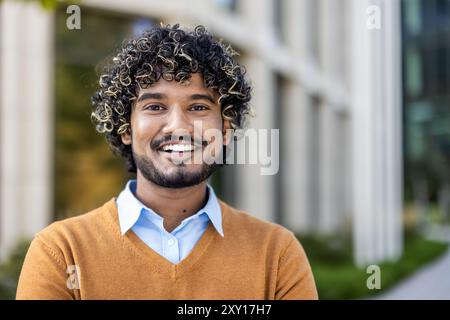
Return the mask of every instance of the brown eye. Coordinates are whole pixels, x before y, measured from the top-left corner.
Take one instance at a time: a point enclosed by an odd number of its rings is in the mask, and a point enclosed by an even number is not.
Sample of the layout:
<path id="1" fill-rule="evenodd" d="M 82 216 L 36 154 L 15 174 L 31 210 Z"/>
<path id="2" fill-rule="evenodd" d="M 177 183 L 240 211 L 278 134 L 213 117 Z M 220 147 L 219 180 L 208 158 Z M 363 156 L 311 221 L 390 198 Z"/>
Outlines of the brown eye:
<path id="1" fill-rule="evenodd" d="M 195 105 L 191 107 L 191 110 L 196 111 L 203 111 L 209 109 L 206 106 L 202 105 Z"/>
<path id="2" fill-rule="evenodd" d="M 159 105 L 156 105 L 152 104 L 154 105 L 148 105 L 143 108 L 146 110 L 155 111 L 159 111 L 163 110 L 163 107 Z"/>

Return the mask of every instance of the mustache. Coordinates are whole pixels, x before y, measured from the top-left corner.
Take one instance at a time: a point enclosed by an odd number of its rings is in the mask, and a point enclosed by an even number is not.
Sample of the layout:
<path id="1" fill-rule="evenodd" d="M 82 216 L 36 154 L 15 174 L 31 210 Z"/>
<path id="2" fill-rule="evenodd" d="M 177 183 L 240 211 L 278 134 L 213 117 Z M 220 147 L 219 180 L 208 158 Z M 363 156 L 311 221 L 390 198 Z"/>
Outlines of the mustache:
<path id="1" fill-rule="evenodd" d="M 196 139 L 190 135 L 179 135 L 174 137 L 173 135 L 168 135 L 163 137 L 154 139 L 150 144 L 151 149 L 157 149 L 164 143 L 169 142 L 188 141 L 192 144 L 197 147 L 202 146 L 202 147 L 207 145 L 208 141 L 200 139 Z"/>

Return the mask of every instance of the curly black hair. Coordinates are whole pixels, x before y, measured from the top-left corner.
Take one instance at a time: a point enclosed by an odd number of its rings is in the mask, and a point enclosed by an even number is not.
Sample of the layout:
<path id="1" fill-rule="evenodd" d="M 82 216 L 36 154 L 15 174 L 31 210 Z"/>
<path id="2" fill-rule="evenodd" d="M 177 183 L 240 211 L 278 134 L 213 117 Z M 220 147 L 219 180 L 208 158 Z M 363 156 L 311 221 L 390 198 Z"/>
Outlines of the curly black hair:
<path id="1" fill-rule="evenodd" d="M 251 96 L 251 87 L 245 76 L 245 70 L 243 66 L 239 65 L 233 57 L 238 54 L 230 46 L 214 39 L 212 35 L 201 25 L 197 26 L 191 31 L 184 31 L 177 24 L 152 28 L 138 37 L 124 42 L 118 53 L 105 68 L 99 80 L 99 88 L 91 99 L 92 105 L 91 118 L 95 125 L 97 131 L 105 135 L 112 151 L 124 158 L 129 172 L 136 172 L 136 166 L 133 159 L 131 146 L 123 144 L 120 136 L 130 129 L 130 119 L 133 101 L 137 98 L 139 88 L 145 88 L 161 79 L 172 80 L 187 84 L 192 74 L 199 72 L 203 77 L 205 86 L 214 90 L 218 93 L 223 119 L 229 120 L 233 129 L 243 129 L 249 117 L 252 113 L 249 103 Z"/>

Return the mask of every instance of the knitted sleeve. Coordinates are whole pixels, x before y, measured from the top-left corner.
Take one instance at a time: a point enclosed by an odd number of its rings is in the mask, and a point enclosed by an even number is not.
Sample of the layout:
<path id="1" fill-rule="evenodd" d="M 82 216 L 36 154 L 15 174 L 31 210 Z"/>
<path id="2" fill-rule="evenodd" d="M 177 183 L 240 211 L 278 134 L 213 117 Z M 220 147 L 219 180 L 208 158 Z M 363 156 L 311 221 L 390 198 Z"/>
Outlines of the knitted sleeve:
<path id="1" fill-rule="evenodd" d="M 69 276 L 68 269 L 62 256 L 53 248 L 37 235 L 31 243 L 25 258 L 18 284 L 16 295 L 16 299 L 20 300 L 31 299 L 36 300 L 43 299 L 50 300 L 57 299 L 59 300 L 74 299 L 73 290 L 69 289 L 72 283 Z"/>
<path id="2" fill-rule="evenodd" d="M 292 232 L 289 233 L 291 238 L 287 246 L 282 253 L 279 260 L 278 275 L 275 296 L 276 300 L 318 299 L 318 295 L 310 265 L 303 248 L 300 243 Z"/>

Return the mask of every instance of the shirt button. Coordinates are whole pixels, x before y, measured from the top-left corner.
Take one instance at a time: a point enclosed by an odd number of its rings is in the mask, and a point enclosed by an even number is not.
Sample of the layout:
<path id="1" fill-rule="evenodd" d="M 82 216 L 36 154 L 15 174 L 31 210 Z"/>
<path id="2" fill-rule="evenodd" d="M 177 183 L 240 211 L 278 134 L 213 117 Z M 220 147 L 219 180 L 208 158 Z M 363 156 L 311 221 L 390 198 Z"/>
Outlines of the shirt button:
<path id="1" fill-rule="evenodd" d="M 169 239 L 168 241 L 168 245 L 171 246 L 176 242 L 172 239 Z"/>

